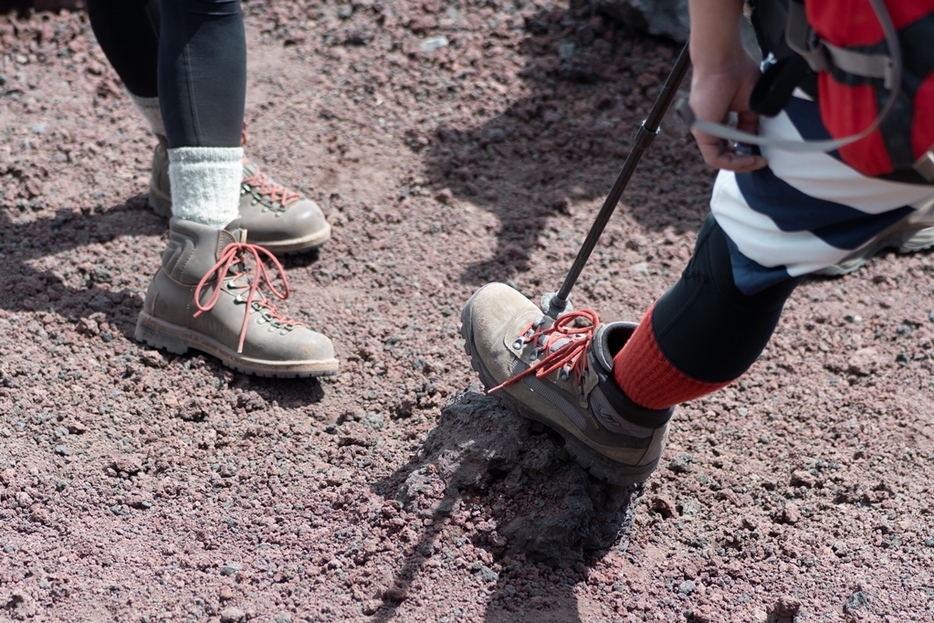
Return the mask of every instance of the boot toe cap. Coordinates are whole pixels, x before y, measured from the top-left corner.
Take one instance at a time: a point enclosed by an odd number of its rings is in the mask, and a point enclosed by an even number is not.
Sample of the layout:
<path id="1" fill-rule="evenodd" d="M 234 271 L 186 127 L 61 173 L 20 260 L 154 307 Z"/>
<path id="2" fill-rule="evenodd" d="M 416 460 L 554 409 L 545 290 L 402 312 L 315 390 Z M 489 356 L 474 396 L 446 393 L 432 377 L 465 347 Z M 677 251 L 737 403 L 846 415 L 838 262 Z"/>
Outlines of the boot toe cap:
<path id="1" fill-rule="evenodd" d="M 470 342 L 469 347 L 482 361 L 497 382 L 501 382 L 512 375 L 515 362 L 519 352 L 511 347 L 523 328 L 543 316 L 538 307 L 523 295 L 508 285 L 500 283 L 491 283 L 478 290 L 467 303 L 462 316 L 465 338 Z"/>
<path id="2" fill-rule="evenodd" d="M 330 236 L 331 228 L 318 204 L 311 199 L 303 198 L 281 211 L 271 210 L 253 199 L 251 195 L 244 195 L 241 205 L 241 225 L 249 232 L 248 237 L 251 242 L 265 246 L 273 251 L 292 251 L 315 247 L 324 243 Z"/>

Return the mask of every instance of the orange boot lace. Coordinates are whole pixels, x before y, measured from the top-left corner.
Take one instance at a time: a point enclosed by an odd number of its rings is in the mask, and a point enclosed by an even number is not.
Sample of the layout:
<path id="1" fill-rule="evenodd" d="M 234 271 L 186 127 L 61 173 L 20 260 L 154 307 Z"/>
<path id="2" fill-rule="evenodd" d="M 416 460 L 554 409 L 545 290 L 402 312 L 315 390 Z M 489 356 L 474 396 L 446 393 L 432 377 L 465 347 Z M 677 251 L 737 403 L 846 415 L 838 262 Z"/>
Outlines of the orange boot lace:
<path id="1" fill-rule="evenodd" d="M 545 356 L 530 367 L 491 389 L 488 394 L 510 386 L 533 374 L 540 379 L 560 369 L 559 378 L 566 381 L 572 373 L 576 376 L 579 392 L 583 395 L 583 381 L 588 365 L 588 354 L 593 337 L 599 323 L 598 315 L 594 310 L 585 308 L 568 312 L 559 316 L 557 321 L 545 328 L 545 317 L 527 325 L 512 346 L 517 350 L 527 344 L 533 343 L 537 344 L 530 355 L 533 360 L 544 352 Z"/>

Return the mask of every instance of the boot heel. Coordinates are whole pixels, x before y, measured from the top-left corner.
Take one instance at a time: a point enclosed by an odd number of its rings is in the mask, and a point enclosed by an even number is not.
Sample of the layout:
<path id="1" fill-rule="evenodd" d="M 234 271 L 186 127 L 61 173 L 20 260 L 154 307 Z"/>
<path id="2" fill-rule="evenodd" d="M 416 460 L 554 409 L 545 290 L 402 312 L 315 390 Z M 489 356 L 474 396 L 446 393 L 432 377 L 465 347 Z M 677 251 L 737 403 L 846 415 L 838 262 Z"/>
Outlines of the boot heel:
<path id="1" fill-rule="evenodd" d="M 166 137 L 159 137 L 159 142 L 153 154 L 150 181 L 150 190 L 148 200 L 148 204 L 158 216 L 165 218 L 171 218 L 171 189 L 168 170 L 169 164 L 167 141 Z"/>
<path id="2" fill-rule="evenodd" d="M 181 355 L 185 354 L 189 348 L 188 344 L 185 340 L 175 337 L 147 324 L 142 315 L 137 322 L 134 336 L 137 341 L 148 344 L 153 347 L 167 351 L 174 354 Z"/>
<path id="3" fill-rule="evenodd" d="M 171 207 L 172 205 L 170 197 L 155 187 L 151 186 L 148 198 L 148 205 L 156 215 L 165 218 L 171 218 Z"/>

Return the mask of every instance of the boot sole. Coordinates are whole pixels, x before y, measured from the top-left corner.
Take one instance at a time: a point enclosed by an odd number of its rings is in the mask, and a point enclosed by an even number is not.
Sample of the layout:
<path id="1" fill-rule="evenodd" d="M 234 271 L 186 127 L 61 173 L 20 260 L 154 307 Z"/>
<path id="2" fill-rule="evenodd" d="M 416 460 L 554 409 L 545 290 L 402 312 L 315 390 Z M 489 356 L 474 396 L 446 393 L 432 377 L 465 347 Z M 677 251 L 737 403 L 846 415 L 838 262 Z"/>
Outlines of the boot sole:
<path id="1" fill-rule="evenodd" d="M 330 225 L 326 223 L 324 228 L 305 237 L 286 240 L 272 241 L 265 242 L 261 240 L 255 240 L 248 237 L 248 242 L 262 246 L 272 253 L 278 255 L 288 255 L 311 252 L 316 250 L 326 243 L 331 237 L 332 229 Z M 155 214 L 163 218 L 171 218 L 171 199 L 151 186 L 148 198 L 148 204 Z"/>
<path id="2" fill-rule="evenodd" d="M 884 239 L 866 250 L 861 257 L 848 263 L 844 261 L 815 272 L 814 274 L 823 277 L 837 277 L 853 273 L 865 266 L 871 258 L 888 249 L 893 249 L 900 254 L 907 254 L 930 250 L 934 247 L 934 236 L 919 242 L 912 242 L 910 237 L 899 245 L 892 245 L 890 239 Z"/>
<path id="3" fill-rule="evenodd" d="M 558 433 L 565 442 L 565 449 L 572 458 L 593 477 L 616 486 L 628 486 L 644 482 L 657 467 L 660 457 L 651 463 L 636 467 L 612 460 L 600 454 L 560 426 L 530 409 L 507 393 L 496 394 L 509 408 L 522 417 L 539 423 Z M 473 348 L 472 323 L 469 310 L 474 299 L 473 295 L 462 312 L 461 317 L 462 322 L 461 335 L 465 342 L 464 347 L 466 354 L 470 357 L 471 367 L 476 372 L 486 389 L 497 386 L 499 382 L 494 378 Z"/>
<path id="4" fill-rule="evenodd" d="M 250 375 L 275 378 L 305 378 L 336 375 L 338 371 L 339 363 L 337 359 L 284 362 L 250 359 L 229 350 L 215 341 L 200 334 L 159 320 L 141 311 L 135 330 L 135 340 L 177 355 L 183 355 L 192 349 L 208 354 L 220 360 L 225 366 Z"/>

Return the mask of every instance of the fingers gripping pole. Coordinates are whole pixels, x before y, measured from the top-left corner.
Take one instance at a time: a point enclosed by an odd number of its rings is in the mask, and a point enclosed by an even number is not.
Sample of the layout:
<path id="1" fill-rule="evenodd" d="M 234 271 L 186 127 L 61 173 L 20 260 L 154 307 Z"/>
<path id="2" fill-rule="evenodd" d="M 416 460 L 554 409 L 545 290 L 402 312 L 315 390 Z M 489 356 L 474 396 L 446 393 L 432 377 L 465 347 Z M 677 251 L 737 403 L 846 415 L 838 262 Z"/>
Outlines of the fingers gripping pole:
<path id="1" fill-rule="evenodd" d="M 643 154 L 649 147 L 658 133 L 659 126 L 675 98 L 678 89 L 690 65 L 688 43 L 685 43 L 669 75 L 666 79 L 648 115 L 639 128 L 634 139 L 632 148 L 625 161 L 619 174 L 559 291 L 553 294 L 546 294 L 541 301 L 542 310 L 550 316 L 555 317 L 567 309 L 570 292 L 586 264 L 616 207 Z"/>

